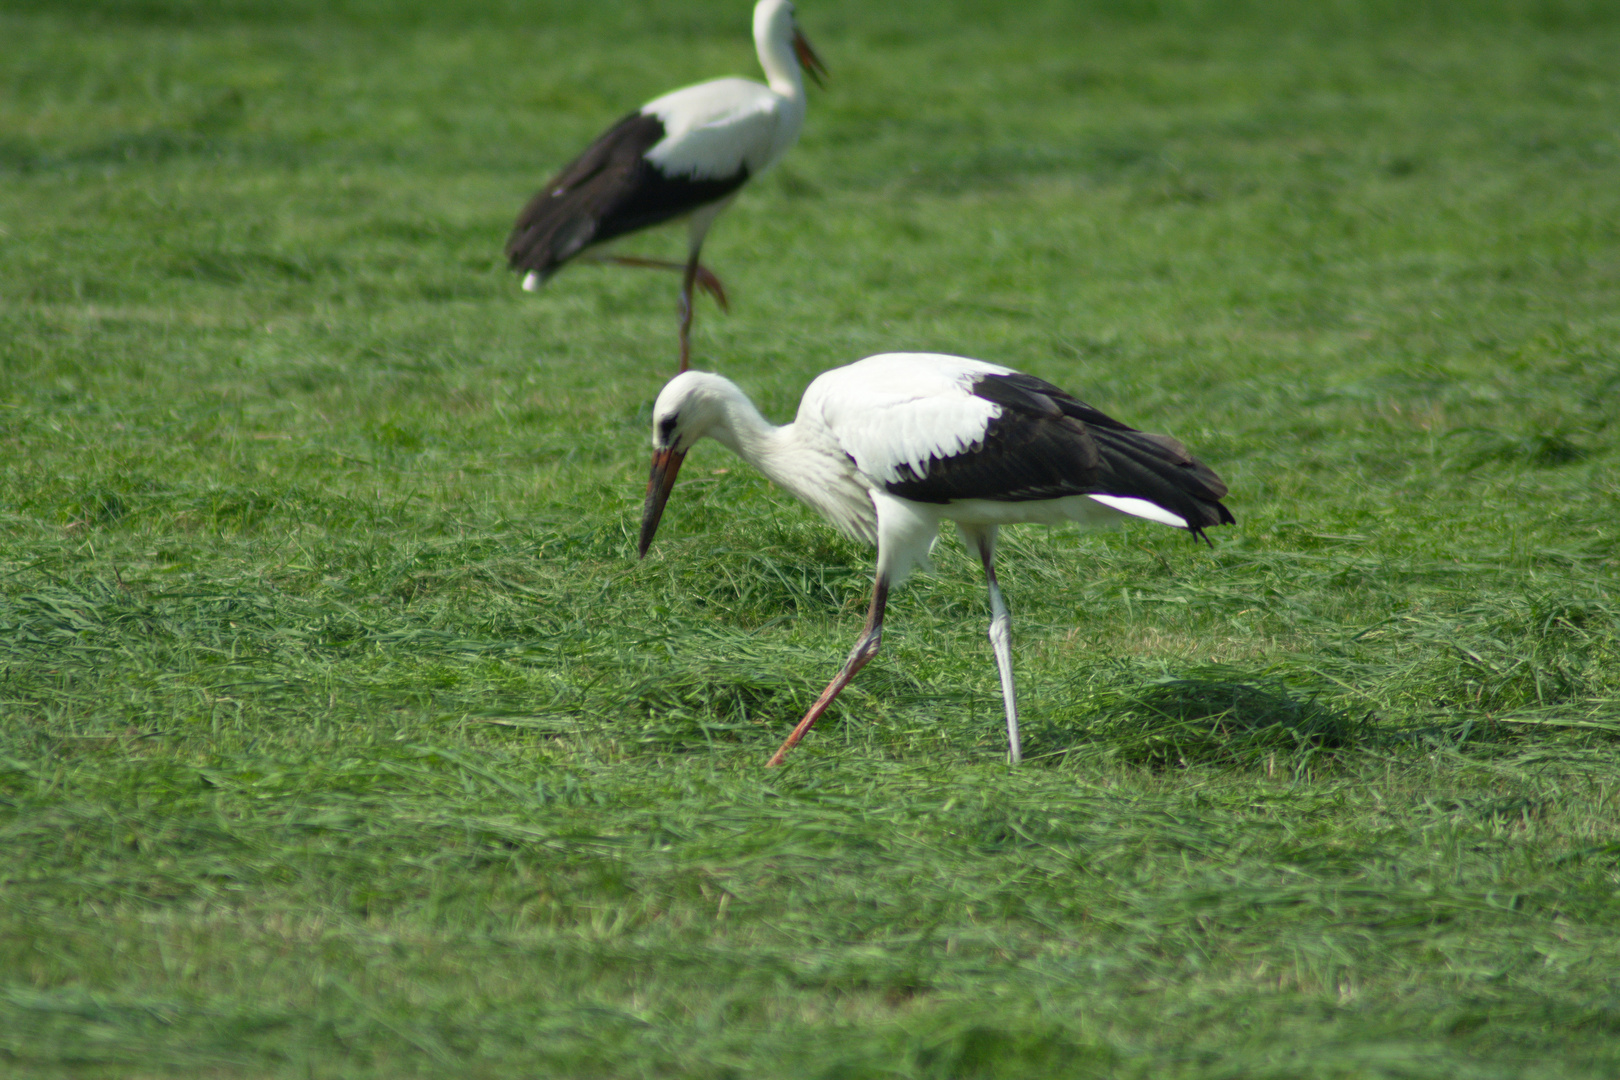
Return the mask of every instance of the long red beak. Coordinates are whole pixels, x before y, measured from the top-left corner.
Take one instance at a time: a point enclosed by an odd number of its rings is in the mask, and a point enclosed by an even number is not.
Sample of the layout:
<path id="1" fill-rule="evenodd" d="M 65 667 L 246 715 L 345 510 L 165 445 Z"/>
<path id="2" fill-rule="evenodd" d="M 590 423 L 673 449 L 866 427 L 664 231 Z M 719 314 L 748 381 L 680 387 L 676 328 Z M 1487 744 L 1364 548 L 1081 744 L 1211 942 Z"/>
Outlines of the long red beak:
<path id="1" fill-rule="evenodd" d="M 652 458 L 651 472 L 645 498 L 643 517 L 639 539 L 639 558 L 644 558 L 655 536 L 661 517 L 682 463 L 686 455 L 671 448 L 655 452 Z"/>
<path id="2" fill-rule="evenodd" d="M 793 46 L 801 66 L 809 75 L 819 88 L 825 88 L 824 78 L 827 74 L 826 67 L 802 33 L 795 28 L 793 42 Z"/>

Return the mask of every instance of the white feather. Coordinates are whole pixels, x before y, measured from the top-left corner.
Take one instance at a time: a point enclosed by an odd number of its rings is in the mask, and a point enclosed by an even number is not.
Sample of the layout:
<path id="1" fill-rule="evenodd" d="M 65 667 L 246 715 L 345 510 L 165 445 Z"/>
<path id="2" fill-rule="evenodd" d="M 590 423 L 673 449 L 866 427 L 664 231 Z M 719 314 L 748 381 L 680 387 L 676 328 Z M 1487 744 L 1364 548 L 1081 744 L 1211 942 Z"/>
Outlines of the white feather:
<path id="1" fill-rule="evenodd" d="M 982 440 L 990 422 L 1001 414 L 1000 406 L 971 394 L 971 385 L 984 375 L 1011 374 L 1011 369 L 974 360 L 940 354 L 894 353 L 877 355 L 825 373 L 812 382 L 801 402 L 798 419 L 822 424 L 874 485 L 901 480 L 903 466 L 923 476 L 929 460 L 961 453 Z"/>
<path id="2" fill-rule="evenodd" d="M 656 116 L 665 127 L 665 136 L 646 153 L 646 159 L 666 175 L 705 179 L 730 179 L 746 166 L 750 178 L 765 170 L 786 147 L 777 150 L 778 132 L 784 123 L 791 123 L 795 137 L 803 121 L 804 101 L 801 95 L 796 110 L 767 86 L 741 78 L 727 78 L 699 84 L 666 94 L 643 107 L 642 113 Z"/>
<path id="3" fill-rule="evenodd" d="M 1098 494 L 1087 496 L 1097 502 L 1128 515 L 1154 521 L 1184 529 L 1188 528 L 1188 523 L 1184 518 L 1154 503 L 1139 498 Z"/>

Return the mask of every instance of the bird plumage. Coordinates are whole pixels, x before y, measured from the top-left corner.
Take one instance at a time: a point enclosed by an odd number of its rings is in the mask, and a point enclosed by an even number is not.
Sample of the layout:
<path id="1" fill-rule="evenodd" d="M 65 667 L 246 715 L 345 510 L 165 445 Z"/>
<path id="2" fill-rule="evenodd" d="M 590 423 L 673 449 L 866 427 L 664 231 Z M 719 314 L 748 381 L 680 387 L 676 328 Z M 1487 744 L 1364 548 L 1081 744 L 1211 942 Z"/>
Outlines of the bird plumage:
<path id="1" fill-rule="evenodd" d="M 802 82 L 786 81 L 781 90 L 743 78 L 727 77 L 676 90 L 645 104 L 640 113 L 658 118 L 666 128 L 664 138 L 647 152 L 648 161 L 666 174 L 701 179 L 723 179 L 761 174 L 790 149 L 802 128 L 806 106 Z"/>
<path id="2" fill-rule="evenodd" d="M 707 230 L 743 184 L 771 167 L 796 142 L 806 111 L 802 64 L 815 76 L 821 63 L 797 29 L 789 0 L 759 0 L 754 12 L 754 37 L 768 85 L 736 77 L 708 81 L 663 94 L 620 120 L 538 191 L 519 214 L 505 247 L 511 269 L 525 272 L 524 289 L 536 290 L 567 263 L 592 248 L 639 230 L 682 218 L 689 221 L 688 260 L 684 265 L 629 258 L 618 260 L 629 264 L 685 270 L 682 292 L 681 371 L 686 369 L 693 283 L 703 286 L 724 306 L 724 289 L 697 261 Z"/>
<path id="3" fill-rule="evenodd" d="M 1204 529 L 1234 521 L 1222 501 L 1228 490 L 1219 477 L 1173 438 L 1134 430 L 1051 384 L 997 364 L 943 354 L 880 354 L 819 375 L 805 391 L 793 424 L 770 425 L 735 384 L 716 374 L 689 371 L 668 382 L 654 405 L 654 459 L 639 548 L 646 555 L 684 455 L 704 436 L 721 442 L 852 537 L 877 543 L 876 585 L 866 632 L 840 675 L 774 759 L 791 746 L 848 679 L 876 652 L 886 593 L 926 559 L 943 523 L 951 520 L 984 562 L 996 613 L 991 632 L 1003 681 L 1013 759 L 1019 757 L 1006 623 L 991 559 L 999 526 L 1028 522 L 1100 525 L 1135 516 L 1182 528 L 1207 541 Z"/>
<path id="4" fill-rule="evenodd" d="M 670 177 L 651 166 L 646 154 L 665 139 L 665 126 L 657 116 L 638 111 L 623 118 L 536 194 L 518 218 L 507 244 L 507 254 L 513 268 L 528 271 L 536 285 L 542 284 L 585 248 L 689 214 L 694 206 L 719 201 L 737 190 L 747 178 L 747 173 L 716 177 Z"/>

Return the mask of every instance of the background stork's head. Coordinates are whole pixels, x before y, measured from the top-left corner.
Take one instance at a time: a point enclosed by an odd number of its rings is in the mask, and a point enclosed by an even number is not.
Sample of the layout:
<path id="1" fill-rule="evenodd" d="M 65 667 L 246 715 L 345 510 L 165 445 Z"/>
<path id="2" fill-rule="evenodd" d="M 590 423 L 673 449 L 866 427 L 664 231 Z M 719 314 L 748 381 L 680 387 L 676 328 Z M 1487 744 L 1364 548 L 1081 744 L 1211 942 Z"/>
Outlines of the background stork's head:
<path id="1" fill-rule="evenodd" d="M 762 54 L 768 49 L 789 48 L 796 56 L 801 67 L 819 87 L 824 86 L 825 66 L 796 24 L 794 5 L 788 0 L 759 0 L 754 13 L 754 33 L 756 42 Z"/>

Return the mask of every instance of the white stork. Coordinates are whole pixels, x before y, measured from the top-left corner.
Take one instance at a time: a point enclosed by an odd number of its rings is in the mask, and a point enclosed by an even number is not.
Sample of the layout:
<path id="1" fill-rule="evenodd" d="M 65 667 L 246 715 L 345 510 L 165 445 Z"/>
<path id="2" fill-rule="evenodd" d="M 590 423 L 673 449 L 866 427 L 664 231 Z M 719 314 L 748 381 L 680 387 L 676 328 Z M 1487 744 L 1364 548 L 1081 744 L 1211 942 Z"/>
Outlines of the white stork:
<path id="1" fill-rule="evenodd" d="M 891 352 L 820 374 L 805 391 L 793 424 L 770 425 L 736 384 L 718 375 L 694 371 L 679 374 L 664 387 L 654 406 L 654 452 L 639 541 L 640 555 L 645 558 L 684 457 L 702 436 L 714 438 L 807 504 L 847 535 L 877 545 L 874 593 L 863 633 L 844 665 L 768 763 L 776 766 L 878 649 L 888 592 L 927 559 L 943 521 L 954 521 L 967 547 L 977 550 L 987 576 L 992 617 L 989 633 L 1001 682 L 1012 764 L 1021 759 L 1010 645 L 1010 620 L 992 565 L 998 528 L 1005 524 L 1078 522 L 1089 527 L 1136 516 L 1184 529 L 1207 542 L 1206 528 L 1235 521 L 1221 501 L 1228 487 L 1176 439 L 1130 428 L 1047 382 L 995 364 L 950 355 Z"/>
<path id="2" fill-rule="evenodd" d="M 635 231 L 683 217 L 689 221 L 689 257 L 684 264 L 627 256 L 599 256 L 621 264 L 683 271 L 680 307 L 680 372 L 688 369 L 693 284 L 710 293 L 724 310 L 728 305 L 721 281 L 698 261 L 707 231 L 745 182 L 769 168 L 795 144 L 805 118 L 806 100 L 801 64 L 819 84 L 826 69 L 795 24 L 793 4 L 787 0 L 759 0 L 754 10 L 753 29 L 758 56 L 769 85 L 731 76 L 701 83 L 661 95 L 619 121 L 544 186 L 521 212 L 506 244 L 510 268 L 526 272 L 522 288 L 534 292 L 570 260 L 594 246 Z"/>

